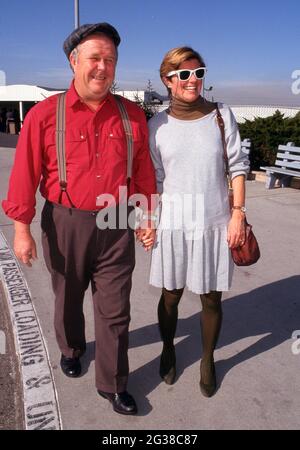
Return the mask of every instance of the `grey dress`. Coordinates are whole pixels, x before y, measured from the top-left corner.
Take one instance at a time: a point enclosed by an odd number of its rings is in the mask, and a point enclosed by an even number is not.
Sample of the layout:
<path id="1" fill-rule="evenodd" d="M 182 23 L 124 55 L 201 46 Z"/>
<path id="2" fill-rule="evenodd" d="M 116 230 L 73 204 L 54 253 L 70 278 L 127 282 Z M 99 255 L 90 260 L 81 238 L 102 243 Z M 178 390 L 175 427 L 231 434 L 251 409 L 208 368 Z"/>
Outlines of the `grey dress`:
<path id="1" fill-rule="evenodd" d="M 230 288 L 233 269 L 233 263 L 227 241 L 227 226 L 230 219 L 227 184 L 224 172 L 223 150 L 220 130 L 216 120 L 216 110 L 201 118 L 189 121 L 173 118 L 164 111 L 153 117 L 149 122 L 150 146 L 152 159 L 155 167 L 158 190 L 161 195 L 160 221 L 158 226 L 156 242 L 152 252 L 150 275 L 150 284 L 170 290 L 186 287 L 197 294 L 207 293 L 213 290 L 224 291 Z M 248 156 L 242 152 L 239 132 L 233 113 L 227 105 L 218 104 L 225 123 L 225 133 L 231 178 L 242 174 L 246 175 L 249 170 Z"/>

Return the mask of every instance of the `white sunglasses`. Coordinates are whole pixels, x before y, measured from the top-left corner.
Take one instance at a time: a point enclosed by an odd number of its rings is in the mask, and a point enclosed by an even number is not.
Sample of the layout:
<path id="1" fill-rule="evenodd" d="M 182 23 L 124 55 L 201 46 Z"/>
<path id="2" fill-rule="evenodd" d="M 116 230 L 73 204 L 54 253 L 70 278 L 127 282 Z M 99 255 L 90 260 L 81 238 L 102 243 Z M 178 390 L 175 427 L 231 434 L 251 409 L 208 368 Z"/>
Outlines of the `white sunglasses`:
<path id="1" fill-rule="evenodd" d="M 166 77 L 170 77 L 174 75 L 178 75 L 177 76 L 180 81 L 188 81 L 193 73 L 198 80 L 203 79 L 206 71 L 207 71 L 207 67 L 198 67 L 200 68 L 192 69 L 186 69 L 176 70 L 169 72 L 166 76 Z"/>

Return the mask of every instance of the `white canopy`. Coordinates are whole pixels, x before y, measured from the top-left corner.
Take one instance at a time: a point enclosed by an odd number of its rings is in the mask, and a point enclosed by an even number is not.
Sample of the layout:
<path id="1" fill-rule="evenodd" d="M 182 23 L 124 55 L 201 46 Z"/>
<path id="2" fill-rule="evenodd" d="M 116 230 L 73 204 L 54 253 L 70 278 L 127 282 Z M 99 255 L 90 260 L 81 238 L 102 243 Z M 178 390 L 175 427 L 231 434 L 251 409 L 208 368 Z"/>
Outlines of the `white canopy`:
<path id="1" fill-rule="evenodd" d="M 6 101 L 11 102 L 21 102 L 25 101 L 36 102 L 41 101 L 50 96 L 64 91 L 65 90 L 56 90 L 51 88 L 29 85 L 8 85 L 6 86 L 0 86 L 0 102 Z"/>

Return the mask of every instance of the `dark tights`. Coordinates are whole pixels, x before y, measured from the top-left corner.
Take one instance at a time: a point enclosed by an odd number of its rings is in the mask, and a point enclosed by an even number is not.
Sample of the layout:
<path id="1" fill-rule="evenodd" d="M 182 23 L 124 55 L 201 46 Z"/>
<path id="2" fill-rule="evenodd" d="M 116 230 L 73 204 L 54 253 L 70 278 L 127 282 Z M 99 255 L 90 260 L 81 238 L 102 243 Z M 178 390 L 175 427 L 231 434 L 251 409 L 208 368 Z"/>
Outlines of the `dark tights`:
<path id="1" fill-rule="evenodd" d="M 163 288 L 161 297 L 158 306 L 158 311 L 159 327 L 161 336 L 163 343 L 167 346 L 173 346 L 173 341 L 175 336 L 177 324 L 178 314 L 178 305 L 180 300 L 183 293 L 183 289 L 177 289 L 169 291 Z"/>
<path id="2" fill-rule="evenodd" d="M 207 363 L 207 367 L 210 367 L 213 360 L 213 354 L 216 346 L 222 323 L 222 306 L 221 302 L 222 292 L 216 291 L 212 291 L 209 293 L 200 295 L 202 306 L 202 311 L 200 317 L 203 353 L 202 358 L 203 363 Z M 158 315 L 161 337 L 165 347 L 172 348 L 176 330 L 178 315 L 178 305 L 183 293 L 183 289 L 168 290 L 163 288 L 161 297 L 158 306 Z M 208 372 L 208 378 L 210 375 Z"/>

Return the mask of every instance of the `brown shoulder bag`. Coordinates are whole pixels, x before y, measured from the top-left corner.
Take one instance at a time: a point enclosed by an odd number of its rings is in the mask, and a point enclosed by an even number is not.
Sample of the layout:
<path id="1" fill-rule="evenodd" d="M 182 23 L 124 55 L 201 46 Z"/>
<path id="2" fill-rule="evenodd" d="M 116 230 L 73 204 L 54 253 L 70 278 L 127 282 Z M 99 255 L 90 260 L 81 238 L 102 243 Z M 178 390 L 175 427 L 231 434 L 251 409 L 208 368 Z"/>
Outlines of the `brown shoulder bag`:
<path id="1" fill-rule="evenodd" d="M 252 230 L 252 225 L 249 224 L 245 217 L 245 240 L 243 245 L 231 249 L 231 252 L 234 263 L 239 266 L 248 266 L 253 264 L 257 262 L 260 257 L 260 251 L 258 243 L 256 238 Z M 218 105 L 216 102 L 217 120 L 221 132 L 223 147 L 223 154 L 225 166 L 225 171 L 228 183 L 229 193 L 229 199 L 230 209 L 233 205 L 233 194 L 232 185 L 229 172 L 229 167 L 227 151 L 227 147 L 225 137 L 225 130 L 224 121 L 218 107 Z"/>

